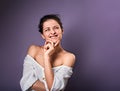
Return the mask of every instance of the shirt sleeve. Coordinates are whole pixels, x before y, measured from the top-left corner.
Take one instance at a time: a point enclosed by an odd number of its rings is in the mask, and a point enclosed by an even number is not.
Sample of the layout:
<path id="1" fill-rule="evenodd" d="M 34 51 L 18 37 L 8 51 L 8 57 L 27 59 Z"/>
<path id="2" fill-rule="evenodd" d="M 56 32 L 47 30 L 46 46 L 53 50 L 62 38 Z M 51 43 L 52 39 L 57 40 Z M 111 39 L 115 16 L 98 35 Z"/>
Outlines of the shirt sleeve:
<path id="1" fill-rule="evenodd" d="M 70 78 L 73 72 L 71 67 L 65 66 L 61 67 L 60 69 L 56 70 L 56 72 L 54 74 L 54 79 L 52 87 L 50 91 L 59 91 L 62 90 L 60 91 L 64 90 L 65 87 L 69 78 Z"/>
<path id="2" fill-rule="evenodd" d="M 33 64 L 31 60 L 33 60 L 28 56 L 26 56 L 24 60 L 23 69 L 23 75 L 20 81 L 20 84 L 22 91 L 28 91 L 33 84 L 34 83 L 38 80 L 38 78 L 37 74 L 36 69 Z"/>

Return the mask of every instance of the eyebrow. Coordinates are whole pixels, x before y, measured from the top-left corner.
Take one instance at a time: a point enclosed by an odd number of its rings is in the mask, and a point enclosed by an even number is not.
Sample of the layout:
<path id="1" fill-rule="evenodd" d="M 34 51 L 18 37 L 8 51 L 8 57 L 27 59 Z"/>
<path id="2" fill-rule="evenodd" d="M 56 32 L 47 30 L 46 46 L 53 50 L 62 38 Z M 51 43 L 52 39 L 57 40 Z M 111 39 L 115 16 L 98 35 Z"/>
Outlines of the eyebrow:
<path id="1" fill-rule="evenodd" d="M 58 25 L 51 26 L 53 27 L 57 27 L 55 26 L 59 27 L 61 26 L 57 24 Z M 45 29 L 50 27 L 44 27 L 46 28 L 42 28 Z"/>

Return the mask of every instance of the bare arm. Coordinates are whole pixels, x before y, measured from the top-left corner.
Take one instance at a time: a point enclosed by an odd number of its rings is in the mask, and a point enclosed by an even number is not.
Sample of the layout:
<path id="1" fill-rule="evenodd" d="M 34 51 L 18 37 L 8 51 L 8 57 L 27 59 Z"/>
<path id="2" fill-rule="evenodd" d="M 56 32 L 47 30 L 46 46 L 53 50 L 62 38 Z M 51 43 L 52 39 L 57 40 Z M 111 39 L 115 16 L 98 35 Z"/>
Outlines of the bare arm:
<path id="1" fill-rule="evenodd" d="M 50 90 L 52 87 L 54 79 L 54 74 L 52 68 L 51 62 L 52 60 L 51 61 L 50 56 L 55 52 L 55 48 L 52 43 L 50 44 L 51 43 L 47 44 L 44 46 L 44 52 L 45 50 L 44 57 L 44 68 L 45 76 L 48 88 Z M 66 53 L 64 59 L 65 61 L 62 63 L 67 66 L 73 67 L 73 66 L 75 62 L 75 55 L 70 53 Z M 46 48 L 49 47 L 48 49 Z"/>
<path id="2" fill-rule="evenodd" d="M 52 70 L 51 60 L 50 57 L 52 54 L 53 52 L 54 54 L 54 49 L 53 44 L 50 43 L 46 44 L 45 42 L 44 51 L 44 67 L 45 77 L 49 91 L 51 89 L 53 82 L 54 78 L 54 74 Z"/>
<path id="3" fill-rule="evenodd" d="M 38 80 L 32 85 L 31 89 L 32 89 L 36 91 L 46 91 L 45 88 L 44 83 L 43 83 L 39 80 Z"/>
<path id="4" fill-rule="evenodd" d="M 49 61 L 49 57 L 48 60 L 46 57 L 45 59 L 45 64 L 44 68 L 45 76 L 48 87 L 49 91 L 51 88 L 53 83 L 54 77 L 54 72 L 53 74 L 51 63 Z"/>

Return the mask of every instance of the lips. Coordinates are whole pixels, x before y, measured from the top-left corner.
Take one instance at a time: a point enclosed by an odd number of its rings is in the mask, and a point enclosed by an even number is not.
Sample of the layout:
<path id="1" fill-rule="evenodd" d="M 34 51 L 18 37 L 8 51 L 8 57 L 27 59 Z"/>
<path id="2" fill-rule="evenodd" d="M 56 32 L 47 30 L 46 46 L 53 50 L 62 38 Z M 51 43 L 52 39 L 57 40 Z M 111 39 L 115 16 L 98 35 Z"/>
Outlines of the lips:
<path id="1" fill-rule="evenodd" d="M 50 38 L 57 38 L 58 35 L 53 35 L 55 36 L 50 36 Z"/>

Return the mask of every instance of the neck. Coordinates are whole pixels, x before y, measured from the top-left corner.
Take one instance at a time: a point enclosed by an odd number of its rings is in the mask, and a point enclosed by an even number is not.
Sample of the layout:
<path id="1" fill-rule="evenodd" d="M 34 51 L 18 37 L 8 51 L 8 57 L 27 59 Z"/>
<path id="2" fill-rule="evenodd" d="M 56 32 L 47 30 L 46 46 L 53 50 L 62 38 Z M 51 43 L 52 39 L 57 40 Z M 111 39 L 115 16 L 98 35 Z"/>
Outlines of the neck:
<path id="1" fill-rule="evenodd" d="M 62 45 L 57 45 L 55 48 L 55 52 L 52 54 L 51 59 L 52 60 L 51 63 L 53 64 L 56 58 L 60 55 L 61 55 L 61 54 L 63 51 L 64 49 L 60 46 Z"/>
<path id="2" fill-rule="evenodd" d="M 53 54 L 60 53 L 63 49 L 60 44 L 56 46 L 55 49 L 55 53 Z"/>

